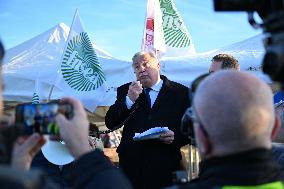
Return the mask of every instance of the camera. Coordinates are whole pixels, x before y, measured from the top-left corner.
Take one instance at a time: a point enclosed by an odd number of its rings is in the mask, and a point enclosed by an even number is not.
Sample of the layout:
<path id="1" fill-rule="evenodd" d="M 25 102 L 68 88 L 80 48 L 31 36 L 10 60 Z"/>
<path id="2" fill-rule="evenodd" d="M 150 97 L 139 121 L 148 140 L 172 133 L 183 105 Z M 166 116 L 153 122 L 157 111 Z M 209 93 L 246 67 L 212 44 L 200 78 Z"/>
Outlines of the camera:
<path id="1" fill-rule="evenodd" d="M 67 119 L 71 119 L 73 116 L 73 109 L 72 105 L 65 103 L 56 102 L 53 102 L 49 103 L 45 103 L 35 104 L 29 103 L 17 105 L 16 108 L 15 122 L 16 126 L 21 128 L 23 136 L 24 135 L 30 135 L 35 132 L 41 134 L 55 135 L 59 135 L 59 128 L 55 121 L 55 116 L 59 113 L 64 114 Z"/>
<path id="2" fill-rule="evenodd" d="M 190 107 L 185 111 L 183 116 L 181 120 L 181 133 L 189 138 L 190 142 L 190 145 L 196 146 L 196 143 L 193 128 L 192 112 L 193 98 L 198 86 L 206 77 L 210 75 L 209 73 L 206 73 L 199 76 L 193 80 L 191 86 L 191 90 L 189 90 Z"/>
<path id="3" fill-rule="evenodd" d="M 266 53 L 263 59 L 262 68 L 264 73 L 268 74 L 271 78 L 273 80 L 281 83 L 283 89 L 284 79 L 284 0 L 214 0 L 214 5 L 215 11 L 248 11 L 248 20 L 251 25 L 255 28 L 263 28 L 264 33 L 266 38 L 264 42 Z M 263 21 L 263 23 L 257 23 L 254 19 L 253 12 L 257 12 Z"/>

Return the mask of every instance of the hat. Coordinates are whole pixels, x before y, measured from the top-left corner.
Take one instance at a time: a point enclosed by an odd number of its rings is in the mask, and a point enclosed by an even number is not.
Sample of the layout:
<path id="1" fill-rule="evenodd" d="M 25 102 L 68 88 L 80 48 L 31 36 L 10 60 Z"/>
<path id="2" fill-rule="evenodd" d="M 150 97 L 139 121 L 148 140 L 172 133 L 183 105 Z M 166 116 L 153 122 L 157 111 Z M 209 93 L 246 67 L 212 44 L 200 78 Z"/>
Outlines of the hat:
<path id="1" fill-rule="evenodd" d="M 64 142 L 56 141 L 52 141 L 48 139 L 46 144 L 41 149 L 44 156 L 48 161 L 56 165 L 64 165 L 72 162 L 73 160 L 74 162 L 74 157 L 71 155 Z"/>

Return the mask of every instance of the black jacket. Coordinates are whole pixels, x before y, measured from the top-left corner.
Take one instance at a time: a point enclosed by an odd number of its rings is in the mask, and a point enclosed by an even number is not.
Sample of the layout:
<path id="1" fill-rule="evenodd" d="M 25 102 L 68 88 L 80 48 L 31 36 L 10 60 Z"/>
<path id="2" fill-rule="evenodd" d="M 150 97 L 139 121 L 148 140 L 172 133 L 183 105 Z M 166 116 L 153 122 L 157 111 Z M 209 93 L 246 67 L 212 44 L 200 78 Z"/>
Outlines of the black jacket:
<path id="1" fill-rule="evenodd" d="M 70 180 L 72 188 L 85 189 L 119 189 L 117 188 L 124 189 L 132 189 L 131 185 L 127 178 L 123 175 L 121 171 L 112 164 L 108 158 L 106 158 L 100 150 L 96 150 L 92 152 L 82 156 L 74 164 L 74 168 L 71 174 Z"/>
<path id="2" fill-rule="evenodd" d="M 171 184 L 172 176 L 172 172 L 179 169 L 181 160 L 180 147 L 187 144 L 189 142 L 187 137 L 181 134 L 180 129 L 181 119 L 186 109 L 190 105 L 188 92 L 188 88 L 175 82 L 168 80 L 165 76 L 160 76 L 164 83 L 152 108 L 150 109 L 146 99 L 145 93 L 142 93 L 131 108 L 130 111 L 125 104 L 126 97 L 130 83 L 120 86 L 117 91 L 117 99 L 114 105 L 112 105 L 106 115 L 105 121 L 106 125 L 109 129 L 113 129 L 129 117 L 129 119 L 124 125 L 121 142 L 117 150 L 119 154 L 120 167 L 122 168 L 133 184 L 137 188 L 143 188 L 147 189 L 160 188 Z M 172 144 L 164 144 L 158 140 L 136 141 L 133 140 L 134 133 L 140 133 L 154 127 L 167 127 L 175 133 L 175 139 Z M 132 115 L 129 114 L 134 111 Z"/>
<path id="3" fill-rule="evenodd" d="M 218 158 L 214 158 L 207 160 L 203 161 L 200 165 L 200 169 L 199 178 L 192 181 L 188 184 L 179 186 L 174 186 L 166 189 L 205 189 L 220 188 L 223 186 L 254 186 L 263 184 L 270 183 L 277 181 L 284 181 L 283 173 L 280 166 L 274 159 L 270 150 L 260 149 L 254 150 Z"/>
<path id="4" fill-rule="evenodd" d="M 133 189 L 128 180 L 122 173 L 119 169 L 112 165 L 112 164 L 108 158 L 104 156 L 102 152 L 98 150 L 96 150 L 82 156 L 78 160 L 73 163 L 74 165 L 72 170 L 71 170 L 69 179 L 70 187 L 76 189 Z M 23 189 L 58 189 L 63 187 L 61 186 L 49 181 L 44 172 L 37 170 L 25 171 L 11 168 L 10 166 L 0 165 L 0 183 L 1 189 L 8 189 L 12 188 Z"/>

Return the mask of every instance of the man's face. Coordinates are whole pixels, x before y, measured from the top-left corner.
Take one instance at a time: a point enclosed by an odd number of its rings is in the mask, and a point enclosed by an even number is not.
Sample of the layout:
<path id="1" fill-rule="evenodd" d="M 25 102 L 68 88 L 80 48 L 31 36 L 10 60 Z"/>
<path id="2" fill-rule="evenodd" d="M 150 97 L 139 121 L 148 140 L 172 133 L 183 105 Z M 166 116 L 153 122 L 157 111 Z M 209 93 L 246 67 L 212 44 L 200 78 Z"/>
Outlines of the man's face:
<path id="1" fill-rule="evenodd" d="M 133 62 L 132 66 L 136 75 L 137 80 L 143 85 L 141 86 L 148 88 L 153 86 L 158 80 L 160 76 L 160 65 L 158 61 L 159 60 L 157 60 L 149 55 L 150 54 L 147 54 L 136 57 L 136 58 Z"/>
<path id="2" fill-rule="evenodd" d="M 220 61 L 212 61 L 209 71 L 209 73 L 212 73 L 216 71 L 221 70 L 222 62 Z"/>

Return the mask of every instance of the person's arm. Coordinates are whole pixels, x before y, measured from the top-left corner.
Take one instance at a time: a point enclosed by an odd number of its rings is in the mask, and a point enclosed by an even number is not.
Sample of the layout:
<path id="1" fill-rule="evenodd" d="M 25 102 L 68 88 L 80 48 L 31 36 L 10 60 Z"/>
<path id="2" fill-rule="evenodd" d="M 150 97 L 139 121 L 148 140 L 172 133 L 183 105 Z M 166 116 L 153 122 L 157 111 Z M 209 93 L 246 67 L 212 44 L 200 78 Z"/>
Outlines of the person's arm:
<path id="1" fill-rule="evenodd" d="M 106 127 L 109 129 L 117 129 L 118 126 L 122 126 L 122 124 L 127 118 L 130 114 L 130 113 L 134 111 L 135 107 L 134 103 L 139 96 L 142 92 L 142 86 L 138 86 L 130 84 L 126 84 L 124 85 L 123 85 L 117 89 L 117 99 L 114 104 L 110 107 L 106 115 L 105 120 Z M 127 101 L 126 97 L 127 95 L 132 102 L 132 106 L 130 107 L 127 106 Z M 132 94 L 135 93 L 137 94 Z"/>
<path id="2" fill-rule="evenodd" d="M 60 129 L 60 135 L 69 150 L 76 160 L 74 171 L 72 174 L 72 182 L 74 188 L 83 188 L 110 189 L 121 188 L 130 189 L 131 187 L 129 183 L 122 173 L 115 168 L 111 163 L 99 150 L 91 148 L 88 140 L 89 124 L 86 113 L 82 105 L 79 101 L 72 98 L 66 98 L 62 100 L 73 105 L 74 115 L 70 120 L 66 119 L 63 115 L 56 115 L 56 121 Z"/>
<path id="3" fill-rule="evenodd" d="M 45 144 L 46 140 L 44 137 L 44 136 L 37 134 L 39 133 L 34 133 L 34 134 L 28 137 L 28 138 L 20 137 L 16 140 L 12 153 L 11 167 L 27 170 L 29 170 L 33 159 L 36 154 L 40 151 L 42 146 Z"/>

